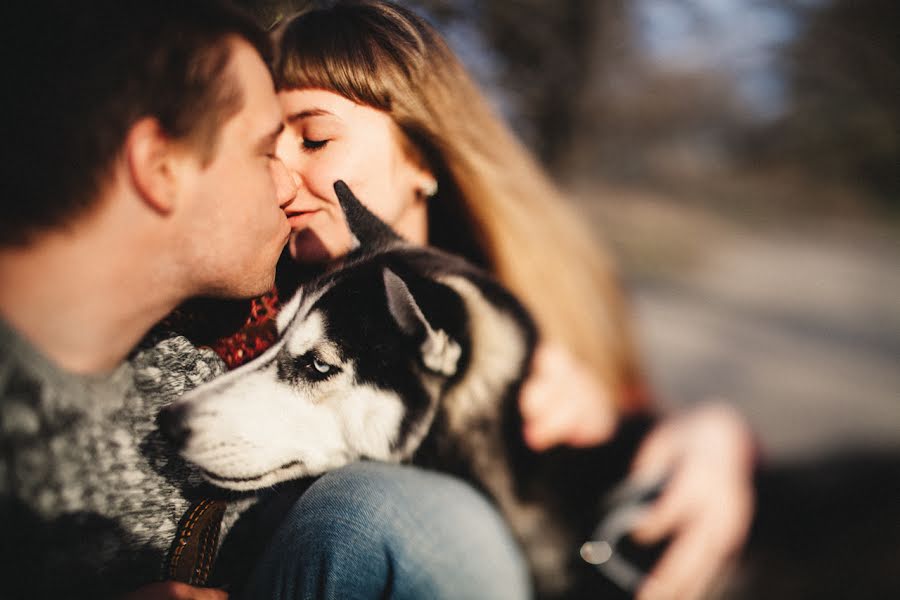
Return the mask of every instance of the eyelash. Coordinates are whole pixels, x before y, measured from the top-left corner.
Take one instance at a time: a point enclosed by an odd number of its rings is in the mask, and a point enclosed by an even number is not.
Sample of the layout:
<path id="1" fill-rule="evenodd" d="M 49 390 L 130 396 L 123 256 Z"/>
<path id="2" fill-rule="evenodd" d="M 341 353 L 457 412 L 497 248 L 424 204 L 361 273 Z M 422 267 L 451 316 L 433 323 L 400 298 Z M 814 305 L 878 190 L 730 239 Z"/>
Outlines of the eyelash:
<path id="1" fill-rule="evenodd" d="M 301 149 L 306 152 L 314 152 L 321 149 L 325 147 L 329 140 L 328 139 L 320 140 L 316 140 L 304 139 L 301 144 Z"/>

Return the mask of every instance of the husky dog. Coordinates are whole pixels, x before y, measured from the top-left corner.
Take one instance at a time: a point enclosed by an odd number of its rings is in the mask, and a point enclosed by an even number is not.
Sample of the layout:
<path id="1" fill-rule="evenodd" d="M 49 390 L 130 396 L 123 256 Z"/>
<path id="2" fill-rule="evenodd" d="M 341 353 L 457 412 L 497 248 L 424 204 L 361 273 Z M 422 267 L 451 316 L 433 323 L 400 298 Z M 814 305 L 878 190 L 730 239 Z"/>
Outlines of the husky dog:
<path id="1" fill-rule="evenodd" d="M 611 460 L 617 450 L 531 452 L 523 442 L 517 398 L 538 338 L 535 325 L 522 305 L 489 275 L 456 256 L 406 243 L 355 198 L 341 181 L 334 186 L 358 246 L 339 267 L 302 286 L 277 316 L 278 342 L 257 359 L 184 395 L 161 415 L 161 426 L 186 459 L 198 465 L 210 482 L 222 488 L 247 491 L 322 473 L 361 459 L 420 464 L 457 475 L 477 485 L 493 499 L 510 524 L 529 561 L 539 596 L 572 598 L 590 570 L 578 560 L 577 551 L 598 521 L 601 490 L 624 473 L 625 459 Z"/>

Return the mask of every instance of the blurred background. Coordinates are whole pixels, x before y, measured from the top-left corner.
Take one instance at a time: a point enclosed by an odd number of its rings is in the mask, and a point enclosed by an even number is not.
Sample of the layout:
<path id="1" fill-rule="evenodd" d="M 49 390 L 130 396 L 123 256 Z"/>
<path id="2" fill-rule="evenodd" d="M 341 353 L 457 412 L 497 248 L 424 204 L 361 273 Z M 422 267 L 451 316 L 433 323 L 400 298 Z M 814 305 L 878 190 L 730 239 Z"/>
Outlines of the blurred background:
<path id="1" fill-rule="evenodd" d="M 813 476 L 797 495 L 831 496 L 836 488 L 854 500 L 820 507 L 829 527 L 800 531 L 788 541 L 806 549 L 852 543 L 811 564 L 822 582 L 817 596 L 790 580 L 729 597 L 884 597 L 882 593 L 900 593 L 900 310 L 900 2 L 893 0 L 408 0 L 404 3 L 425 14 L 445 35 L 500 111 L 578 204 L 616 256 L 631 297 L 642 354 L 659 399 L 671 410 L 714 397 L 737 405 L 757 430 L 768 465 L 826 465 L 800 471 L 790 482 Z M 268 25 L 309 3 L 302 0 L 244 0 Z M 786 558 L 795 546 L 780 547 Z"/>
<path id="2" fill-rule="evenodd" d="M 406 0 L 439 27 L 507 119 L 580 206 L 615 253 L 632 298 L 642 351 L 659 399 L 673 407 L 718 396 L 738 405 L 757 427 L 767 453 L 774 458 L 804 456 L 842 445 L 885 445 L 900 449 L 900 1 L 888 0 Z M 244 0 L 264 22 L 272 23 L 309 3 L 303 0 Z"/>

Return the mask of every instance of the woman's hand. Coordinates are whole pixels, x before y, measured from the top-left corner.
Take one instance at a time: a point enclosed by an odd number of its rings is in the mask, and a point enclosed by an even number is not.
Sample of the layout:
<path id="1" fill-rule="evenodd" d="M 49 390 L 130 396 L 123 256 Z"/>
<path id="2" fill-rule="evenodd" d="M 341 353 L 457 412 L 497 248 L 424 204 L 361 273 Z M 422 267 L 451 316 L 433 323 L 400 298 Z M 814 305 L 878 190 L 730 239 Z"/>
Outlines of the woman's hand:
<path id="1" fill-rule="evenodd" d="M 228 595 L 225 591 L 217 589 L 196 587 L 183 583 L 172 581 L 167 581 L 147 585 L 121 598 L 120 600 L 227 600 Z"/>
<path id="2" fill-rule="evenodd" d="M 717 576 L 740 548 L 748 531 L 753 512 L 754 497 L 752 483 L 754 445 L 751 434 L 742 417 L 733 409 L 724 405 L 713 404 L 700 407 L 684 415 L 664 422 L 651 432 L 643 443 L 633 464 L 632 477 L 641 480 L 654 480 L 669 474 L 670 478 L 660 498 L 638 522 L 631 535 L 641 543 L 652 544 L 670 536 L 672 541 L 638 592 L 638 600 L 675 599 L 697 599 L 707 592 Z"/>
<path id="3" fill-rule="evenodd" d="M 561 444 L 579 447 L 596 445 L 608 441 L 615 429 L 617 421 L 615 408 L 608 390 L 575 358 L 563 346 L 545 342 L 539 345 L 534 356 L 531 373 L 523 386 L 520 396 L 520 408 L 523 419 L 523 431 L 526 442 L 533 450 L 540 451 Z"/>

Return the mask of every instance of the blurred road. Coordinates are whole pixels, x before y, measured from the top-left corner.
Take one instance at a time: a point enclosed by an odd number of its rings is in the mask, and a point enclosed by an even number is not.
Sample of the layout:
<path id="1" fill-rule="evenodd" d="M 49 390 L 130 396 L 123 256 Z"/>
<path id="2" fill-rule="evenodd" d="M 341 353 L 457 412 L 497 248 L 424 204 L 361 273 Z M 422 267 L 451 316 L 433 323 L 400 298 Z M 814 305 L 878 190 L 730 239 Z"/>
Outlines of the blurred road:
<path id="1" fill-rule="evenodd" d="M 672 410 L 709 398 L 722 398 L 739 407 L 756 430 L 765 454 L 758 480 L 756 514 L 751 537 L 734 572 L 723 580 L 714 598 L 737 600 L 815 598 L 825 600 L 900 598 L 900 532 L 896 488 L 900 457 L 900 236 L 897 229 L 867 220 L 835 220 L 786 218 L 767 213 L 723 216 L 723 211 L 680 203 L 645 191 L 589 189 L 582 207 L 597 225 L 618 258 L 631 295 L 638 338 L 646 368 L 661 402 Z"/>
<path id="2" fill-rule="evenodd" d="M 639 341 L 651 379 L 662 402 L 672 408 L 718 396 L 736 404 L 756 428 L 768 457 L 774 460 L 804 458 L 847 448 L 900 448 L 900 236 L 888 229 L 871 224 L 851 226 L 845 222 L 768 226 L 759 222 L 752 225 L 692 208 L 665 203 L 648 194 L 602 193 L 609 201 L 585 205 L 618 255 L 631 292 Z"/>

